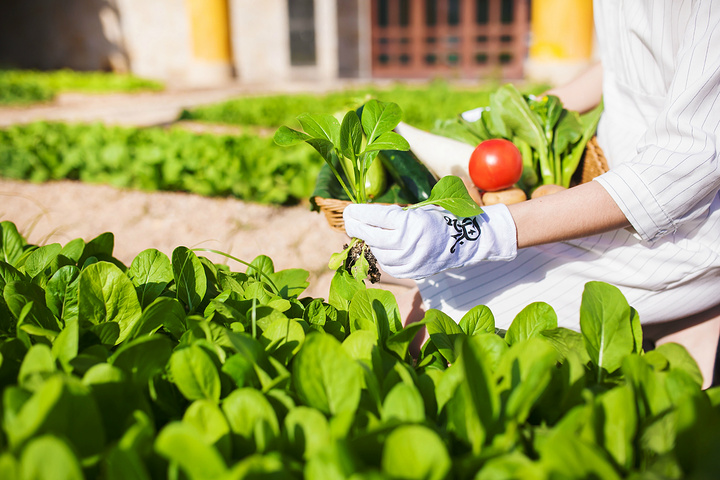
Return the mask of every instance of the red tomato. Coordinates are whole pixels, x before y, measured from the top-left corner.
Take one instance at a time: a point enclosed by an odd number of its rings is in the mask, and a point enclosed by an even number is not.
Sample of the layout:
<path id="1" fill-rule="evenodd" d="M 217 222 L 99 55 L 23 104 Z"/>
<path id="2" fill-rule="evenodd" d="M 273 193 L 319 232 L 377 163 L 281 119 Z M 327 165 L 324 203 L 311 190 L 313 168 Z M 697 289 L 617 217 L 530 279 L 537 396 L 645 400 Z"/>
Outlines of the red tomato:
<path id="1" fill-rule="evenodd" d="M 504 139 L 490 139 L 482 142 L 474 149 L 469 161 L 469 175 L 476 187 L 485 191 L 496 191 L 511 187 L 522 177 L 523 166 L 521 153 L 513 143 Z"/>

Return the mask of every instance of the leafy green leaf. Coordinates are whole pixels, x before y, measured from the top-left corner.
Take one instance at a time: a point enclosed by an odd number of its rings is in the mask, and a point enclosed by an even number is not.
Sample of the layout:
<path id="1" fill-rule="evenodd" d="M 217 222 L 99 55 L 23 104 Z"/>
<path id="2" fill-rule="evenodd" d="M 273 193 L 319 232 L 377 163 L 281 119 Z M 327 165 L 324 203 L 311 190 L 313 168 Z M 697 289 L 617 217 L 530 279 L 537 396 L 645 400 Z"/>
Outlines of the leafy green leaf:
<path id="1" fill-rule="evenodd" d="M 491 430 L 498 414 L 499 404 L 493 377 L 488 368 L 489 362 L 487 356 L 487 350 L 482 346 L 483 340 L 481 336 L 473 336 L 461 342 L 461 355 L 458 362 L 464 374 L 465 380 L 460 386 L 460 390 L 465 392 L 466 403 L 471 402 L 465 409 L 466 413 L 477 418 L 484 431 Z M 477 451 L 484 440 L 484 435 L 480 437 L 470 438 L 475 451 Z"/>
<path id="2" fill-rule="evenodd" d="M 323 450 L 330 441 L 330 430 L 328 422 L 325 416 L 316 409 L 304 406 L 297 406 L 289 411 L 284 420 L 284 428 L 283 430 L 286 442 L 290 445 L 292 451 L 297 453 L 302 458 L 309 459 Z"/>
<path id="3" fill-rule="evenodd" d="M 407 150 L 410 148 L 409 144 L 405 138 L 394 132 L 386 132 L 381 135 L 372 143 L 367 146 L 365 150 L 367 152 L 386 150 Z"/>
<path id="4" fill-rule="evenodd" d="M 610 453 L 617 464 L 628 470 L 634 465 L 636 455 L 634 441 L 637 434 L 638 422 L 633 391 L 630 387 L 622 386 L 605 392 L 596 398 L 596 410 L 597 420 L 601 430 L 598 434 L 598 443 L 603 446 Z"/>
<path id="5" fill-rule="evenodd" d="M 431 194 L 428 199 L 405 208 L 406 209 L 417 208 L 427 205 L 437 205 L 447 210 L 457 217 L 470 217 L 481 214 L 483 212 L 479 205 L 471 198 L 462 180 L 458 177 L 451 175 L 447 175 L 439 180 L 432 189 Z"/>
<path id="6" fill-rule="evenodd" d="M 138 298 L 143 309 L 158 298 L 165 288 L 173 279 L 173 272 L 170 260 L 165 254 L 156 249 L 148 249 L 139 253 L 133 260 L 130 267 L 127 272 L 128 276 L 137 290 Z"/>
<path id="7" fill-rule="evenodd" d="M 42 288 L 32 283 L 23 281 L 14 281 L 6 284 L 3 293 L 4 299 L 10 311 L 17 320 L 19 324 L 26 324 L 52 331 L 59 331 L 59 325 L 57 320 L 50 310 L 45 304 L 45 296 Z"/>
<path id="8" fill-rule="evenodd" d="M 196 345 L 192 345 L 187 348 L 182 348 L 173 352 L 169 362 L 169 366 L 173 381 L 184 396 L 190 400 L 208 399 L 215 402 L 219 401 L 221 393 L 221 385 L 218 371 L 210 355 L 202 348 Z"/>
<path id="9" fill-rule="evenodd" d="M 314 138 L 327 140 L 334 145 L 339 145 L 340 123 L 333 115 L 325 114 L 314 114 L 302 113 L 297 118 L 305 132 Z"/>
<path id="10" fill-rule="evenodd" d="M 395 103 L 391 102 L 387 103 L 372 99 L 363 106 L 362 117 L 362 126 L 370 144 L 374 143 L 377 138 L 383 134 L 392 130 L 397 126 L 402 117 L 402 112 L 399 106 Z"/>
<path id="11" fill-rule="evenodd" d="M 464 333 L 460 327 L 446 314 L 439 310 L 431 309 L 426 312 L 424 319 L 427 323 L 426 327 L 430 340 L 437 348 L 442 355 L 449 363 L 454 363 L 456 356 L 455 347 L 455 343 L 458 337 L 462 337 Z"/>
<path id="12" fill-rule="evenodd" d="M 305 339 L 305 333 L 303 327 L 295 320 L 285 317 L 274 319 L 263 331 L 260 340 L 266 348 L 272 352 L 274 356 L 287 365 L 290 361 L 300 349 Z"/>
<path id="13" fill-rule="evenodd" d="M 414 385 L 403 383 L 398 383 L 387 394 L 382 405 L 382 418 L 383 422 L 390 423 L 396 421 L 403 423 L 421 423 L 425 421 L 425 407 L 423 399 L 419 391 Z"/>
<path id="14" fill-rule="evenodd" d="M 362 128 L 360 120 L 355 112 L 351 110 L 347 112 L 343 119 L 340 129 L 340 141 L 339 146 L 340 150 L 345 157 L 350 160 L 352 165 L 356 165 L 356 158 L 362 150 Z"/>
<path id="15" fill-rule="evenodd" d="M 127 372 L 129 378 L 139 386 L 144 387 L 152 376 L 163 372 L 172 352 L 170 340 L 164 336 L 152 336 L 142 337 L 123 344 L 110 356 L 107 362 Z"/>
<path id="16" fill-rule="evenodd" d="M 151 480 L 148 470 L 137 451 L 130 449 L 123 449 L 116 446 L 111 448 L 103 460 L 104 462 L 107 480 L 123 480 L 129 478 L 133 478 L 139 480 Z"/>
<path id="17" fill-rule="evenodd" d="M 598 373 L 598 379 L 602 379 L 603 371 L 611 373 L 620 367 L 623 358 L 633 352 L 634 344 L 631 322 L 630 309 L 627 301 L 618 288 L 602 282 L 588 282 L 584 289 L 580 311 L 580 324 L 586 348 Z"/>
<path id="18" fill-rule="evenodd" d="M 94 238 L 85 245 L 80 259 L 79 264 L 84 264 L 89 258 L 94 257 L 104 260 L 109 260 L 111 259 L 114 247 L 114 234 L 110 232 L 105 232 Z"/>
<path id="19" fill-rule="evenodd" d="M 2 221 L 0 224 L 0 259 L 10 265 L 14 266 L 16 261 L 23 255 L 23 248 L 26 243 L 23 237 L 18 232 L 14 223 L 7 221 Z"/>
<path id="20" fill-rule="evenodd" d="M 77 280 L 81 271 L 75 265 L 66 265 L 56 271 L 49 280 L 45 289 L 45 300 L 48 307 L 56 317 L 65 320 L 73 316 L 69 314 L 76 310 L 77 290 L 78 283 Z"/>
<path id="21" fill-rule="evenodd" d="M 180 246 L 173 251 L 172 258 L 172 265 L 178 299 L 185 304 L 190 312 L 192 312 L 199 307 L 207 291 L 207 278 L 202 264 L 194 252 L 185 247 Z"/>
<path id="22" fill-rule="evenodd" d="M 677 369 L 683 371 L 689 375 L 697 385 L 703 385 L 703 375 L 697 363 L 684 346 L 673 342 L 669 342 L 658 346 L 654 351 L 655 352 L 662 355 L 668 360 L 671 370 Z"/>
<path id="23" fill-rule="evenodd" d="M 270 273 L 269 276 L 275 286 L 278 290 L 278 294 L 284 298 L 296 298 L 302 294 L 309 285 L 308 279 L 309 273 L 307 270 L 298 268 L 292 268 Z"/>
<path id="24" fill-rule="evenodd" d="M 290 128 L 286 126 L 280 126 L 273 136 L 275 143 L 281 146 L 290 146 L 298 144 L 303 142 L 311 138 L 311 136 L 307 134 Z"/>
<path id="25" fill-rule="evenodd" d="M 391 432 L 384 444 L 381 463 L 383 472 L 391 478 L 441 480 L 447 477 L 451 470 L 452 463 L 446 446 L 437 433 L 422 425 L 405 425 L 397 428 Z"/>
<path id="26" fill-rule="evenodd" d="M 37 391 L 45 380 L 56 371 L 55 361 L 48 346 L 44 344 L 35 344 L 29 349 L 22 362 L 18 376 L 18 384 L 22 387 L 30 391 Z"/>
<path id="27" fill-rule="evenodd" d="M 422 329 L 426 327 L 428 321 L 424 320 L 413 322 L 408 324 L 403 328 L 397 332 L 390 335 L 387 340 L 385 345 L 388 350 L 395 353 L 400 360 L 406 360 L 409 350 L 410 345 L 416 338 Z"/>
<path id="28" fill-rule="evenodd" d="M 511 345 L 530 338 L 540 336 L 542 331 L 557 328 L 557 316 L 553 308 L 549 305 L 543 302 L 534 302 L 527 306 L 517 315 L 508 329 L 504 339 Z"/>
<path id="29" fill-rule="evenodd" d="M 130 340 L 155 333 L 159 328 L 164 327 L 174 338 L 179 339 L 186 330 L 185 319 L 186 313 L 182 305 L 177 299 L 169 297 L 159 297 L 144 309 L 139 320 L 126 338 Z"/>
<path id="30" fill-rule="evenodd" d="M 20 460 L 20 468 L 22 472 L 22 478 L 41 480 L 76 480 L 84 478 L 80 462 L 71 449 L 63 440 L 53 435 L 45 435 L 34 439 L 24 448 Z"/>
<path id="31" fill-rule="evenodd" d="M 86 267 L 82 272 L 79 278 L 78 308 L 81 325 L 99 325 L 108 322 L 115 322 L 119 328 L 119 336 L 115 342 L 121 343 L 129 334 L 141 315 L 141 308 L 137 298 L 134 285 L 121 270 L 112 263 L 104 262 L 99 262 Z"/>
<path id="32" fill-rule="evenodd" d="M 25 262 L 25 271 L 32 279 L 50 267 L 55 260 L 62 249 L 61 245 L 57 243 L 50 244 L 42 246 L 34 250 L 28 257 Z M 46 272 L 52 274 L 53 272 Z"/>
<path id="33" fill-rule="evenodd" d="M 376 332 L 379 339 L 384 343 L 390 335 L 401 330 L 402 326 L 399 309 L 394 295 L 389 291 L 378 289 L 365 289 L 357 291 L 352 298 L 349 311 L 350 328 L 353 332 L 357 330 L 370 330 Z"/>
<path id="34" fill-rule="evenodd" d="M 280 430 L 276 413 L 268 399 L 258 390 L 251 388 L 241 388 L 233 391 L 223 400 L 222 407 L 231 429 L 239 438 L 240 442 L 246 445 L 252 443 L 254 448 L 260 451 L 264 451 L 266 447 L 277 439 Z"/>
<path id="35" fill-rule="evenodd" d="M 465 334 L 469 336 L 486 333 L 494 333 L 495 329 L 495 321 L 494 316 L 489 308 L 484 305 L 477 305 L 469 310 L 461 319 L 458 325 Z"/>
<path id="36" fill-rule="evenodd" d="M 300 399 L 304 404 L 317 409 L 326 414 L 335 414 L 346 411 L 355 411 L 359 405 L 363 374 L 358 364 L 348 355 L 337 340 L 330 335 L 317 332 L 308 334 L 302 348 L 293 360 L 292 377 L 294 386 Z"/>
<path id="37" fill-rule="evenodd" d="M 205 444 L 214 446 L 222 453 L 227 456 L 230 456 L 231 440 L 230 435 L 231 431 L 229 423 L 220 407 L 215 403 L 208 400 L 201 399 L 195 401 L 188 407 L 183 416 L 183 423 L 190 424 L 197 430 Z"/>
<path id="38" fill-rule="evenodd" d="M 589 363 L 590 359 L 585 347 L 582 334 L 579 332 L 562 327 L 543 331 L 540 334 L 551 343 L 556 349 L 563 359 L 571 354 L 576 354 L 584 365 Z"/>
<path id="39" fill-rule="evenodd" d="M 520 342 L 513 344 L 502 360 L 502 364 L 498 369 L 498 375 L 503 378 L 500 388 L 509 390 L 506 406 L 506 415 L 521 424 L 526 421 L 532 409 L 543 394 L 550 383 L 556 364 L 558 355 L 554 348 L 547 342 L 538 338 L 531 338 Z"/>
<path id="40" fill-rule="evenodd" d="M 556 434 L 550 437 L 540 446 L 541 464 L 551 477 L 558 475 L 562 478 L 594 478 L 612 480 L 617 480 L 621 478 L 611 464 L 606 458 L 601 448 L 576 437 L 568 435 Z"/>
<path id="41" fill-rule="evenodd" d="M 156 451 L 165 458 L 181 467 L 190 480 L 213 480 L 221 477 L 228 471 L 223 459 L 217 449 L 203 441 L 200 433 L 190 424 L 182 422 L 172 422 L 165 426 L 159 433 L 154 446 Z"/>
<path id="42" fill-rule="evenodd" d="M 16 416 L 6 418 L 5 427 L 11 447 L 18 448 L 30 440 L 45 434 L 55 434 L 68 440 L 81 457 L 99 454 L 105 446 L 105 435 L 98 408 L 87 388 L 74 378 L 55 375 L 46 380 L 42 385 L 22 406 Z"/>
<path id="43" fill-rule="evenodd" d="M 70 372 L 73 368 L 71 362 L 78 356 L 79 348 L 79 326 L 77 320 L 66 322 L 65 327 L 55 339 L 53 343 L 51 352 L 54 358 L 59 361 L 65 371 Z"/>

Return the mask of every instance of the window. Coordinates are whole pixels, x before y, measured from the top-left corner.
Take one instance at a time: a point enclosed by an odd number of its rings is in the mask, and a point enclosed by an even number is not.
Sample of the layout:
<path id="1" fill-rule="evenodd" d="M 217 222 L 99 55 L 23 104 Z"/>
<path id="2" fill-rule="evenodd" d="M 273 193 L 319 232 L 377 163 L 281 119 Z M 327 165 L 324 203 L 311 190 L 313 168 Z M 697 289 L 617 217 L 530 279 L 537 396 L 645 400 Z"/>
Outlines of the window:
<path id="1" fill-rule="evenodd" d="M 426 25 L 430 27 L 437 25 L 437 0 L 425 0 L 425 21 Z"/>
<path id="2" fill-rule="evenodd" d="M 502 0 L 501 7 L 501 24 L 509 24 L 513 23 L 514 17 L 514 9 L 513 0 Z"/>
<path id="3" fill-rule="evenodd" d="M 488 24 L 489 18 L 489 4 L 488 0 L 476 0 L 476 23 L 479 25 L 484 25 Z"/>
<path id="4" fill-rule="evenodd" d="M 410 9 L 409 0 L 399 0 L 399 16 L 400 22 L 399 20 L 400 25 L 405 27 L 410 24 Z"/>
<path id="5" fill-rule="evenodd" d="M 301 66 L 316 65 L 315 27 L 314 20 L 314 7 L 313 0 L 288 0 L 288 4 L 290 39 L 290 60 L 292 66 Z"/>
<path id="6" fill-rule="evenodd" d="M 389 24 L 389 9 L 388 0 L 378 0 L 378 25 L 382 27 L 387 27 Z M 288 0 L 291 1 L 293 0 Z"/>
<path id="7" fill-rule="evenodd" d="M 460 0 L 448 0 L 448 17 L 447 21 L 448 25 L 456 26 L 460 24 Z"/>

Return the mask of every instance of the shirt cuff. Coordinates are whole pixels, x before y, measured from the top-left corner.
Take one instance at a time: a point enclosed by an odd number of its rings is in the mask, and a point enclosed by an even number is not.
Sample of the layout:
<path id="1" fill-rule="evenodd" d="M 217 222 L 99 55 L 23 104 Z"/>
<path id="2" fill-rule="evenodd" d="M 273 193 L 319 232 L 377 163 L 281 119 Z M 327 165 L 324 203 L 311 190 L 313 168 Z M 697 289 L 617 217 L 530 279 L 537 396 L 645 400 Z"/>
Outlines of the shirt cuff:
<path id="1" fill-rule="evenodd" d="M 600 183 L 611 196 L 642 240 L 651 242 L 676 231 L 676 226 L 664 210 L 651 190 L 630 164 L 622 164 L 593 179 Z"/>

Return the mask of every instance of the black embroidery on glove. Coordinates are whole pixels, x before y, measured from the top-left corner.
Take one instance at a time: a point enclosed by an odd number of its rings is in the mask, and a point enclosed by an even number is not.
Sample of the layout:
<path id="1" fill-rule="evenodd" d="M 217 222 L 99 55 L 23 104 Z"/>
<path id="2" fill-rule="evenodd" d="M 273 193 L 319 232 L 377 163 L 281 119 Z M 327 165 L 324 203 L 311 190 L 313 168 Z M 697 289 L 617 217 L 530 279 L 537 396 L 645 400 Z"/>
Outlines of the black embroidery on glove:
<path id="1" fill-rule="evenodd" d="M 459 219 L 446 216 L 444 216 L 447 225 L 452 227 L 458 233 L 451 235 L 455 239 L 455 243 L 450 247 L 450 253 L 455 253 L 456 247 L 465 243 L 465 240 L 470 241 L 477 241 L 480 237 L 480 228 L 475 217 Z"/>

